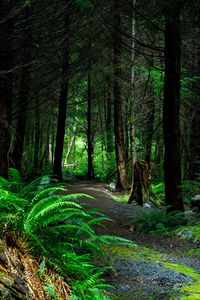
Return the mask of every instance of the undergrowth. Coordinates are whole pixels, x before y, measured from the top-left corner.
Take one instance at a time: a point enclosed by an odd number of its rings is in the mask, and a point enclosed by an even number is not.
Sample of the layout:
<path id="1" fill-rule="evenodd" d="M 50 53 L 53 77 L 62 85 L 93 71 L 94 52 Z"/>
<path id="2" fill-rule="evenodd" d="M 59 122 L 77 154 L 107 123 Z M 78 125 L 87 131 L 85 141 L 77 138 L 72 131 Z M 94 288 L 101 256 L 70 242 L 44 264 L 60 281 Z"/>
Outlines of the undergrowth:
<path id="1" fill-rule="evenodd" d="M 83 197 L 92 198 L 84 194 L 74 194 L 68 195 L 66 190 L 59 184 L 49 176 L 44 176 L 35 180 L 29 184 L 24 186 L 19 173 L 15 169 L 10 169 L 9 174 L 10 176 L 8 180 L 0 177 L 0 228 L 3 235 L 8 235 L 12 233 L 16 233 L 29 243 L 30 248 L 41 258 L 42 258 L 61 275 L 67 279 L 72 288 L 73 293 L 72 300 L 108 299 L 104 292 L 107 285 L 103 282 L 102 277 L 105 268 L 98 267 L 93 264 L 92 257 L 103 254 L 101 246 L 104 244 L 126 244 L 131 242 L 121 238 L 108 236 L 100 236 L 95 233 L 94 225 L 103 226 L 102 222 L 109 219 L 97 211 L 91 210 L 85 210 L 78 200 Z M 53 294 L 54 289 L 50 285 L 44 288 Z M 56 299 L 55 296 L 51 299 Z"/>
<path id="2" fill-rule="evenodd" d="M 132 216 L 130 216 L 129 219 L 130 224 L 132 224 L 137 231 L 147 233 L 159 233 L 157 234 L 167 233 L 173 229 L 181 225 L 185 224 L 186 221 L 183 213 L 178 211 L 168 212 L 168 208 L 166 206 L 165 208 L 159 209 L 150 209 L 143 211 L 137 213 L 139 214 Z"/>

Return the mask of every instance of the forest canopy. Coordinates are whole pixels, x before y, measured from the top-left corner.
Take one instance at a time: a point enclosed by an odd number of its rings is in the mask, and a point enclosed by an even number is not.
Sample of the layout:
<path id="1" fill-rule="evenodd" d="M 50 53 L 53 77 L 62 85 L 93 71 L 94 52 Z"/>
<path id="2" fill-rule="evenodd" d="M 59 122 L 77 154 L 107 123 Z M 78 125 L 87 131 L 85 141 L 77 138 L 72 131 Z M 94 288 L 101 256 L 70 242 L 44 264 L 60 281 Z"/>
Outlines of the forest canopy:
<path id="1" fill-rule="evenodd" d="M 28 0 L 10 1 L 2 0 L 0 6 L 0 175 L 8 178 L 8 168 L 13 167 L 29 178 L 48 173 L 54 174 L 61 180 L 66 176 L 72 175 L 105 181 L 115 179 L 117 188 L 128 191 L 132 185 L 132 195 L 138 204 L 151 177 L 151 182 L 157 184 L 164 181 L 165 191 L 165 204 L 171 206 L 173 210 L 184 210 L 184 200 L 182 187 L 199 181 L 200 167 L 200 135 L 199 131 L 200 117 L 199 88 L 200 6 L 198 1 L 177 0 L 157 1 L 136 1 L 60 0 L 54 1 Z M 137 179 L 137 167 L 147 165 L 148 174 L 142 187 L 134 186 L 134 173 Z"/>

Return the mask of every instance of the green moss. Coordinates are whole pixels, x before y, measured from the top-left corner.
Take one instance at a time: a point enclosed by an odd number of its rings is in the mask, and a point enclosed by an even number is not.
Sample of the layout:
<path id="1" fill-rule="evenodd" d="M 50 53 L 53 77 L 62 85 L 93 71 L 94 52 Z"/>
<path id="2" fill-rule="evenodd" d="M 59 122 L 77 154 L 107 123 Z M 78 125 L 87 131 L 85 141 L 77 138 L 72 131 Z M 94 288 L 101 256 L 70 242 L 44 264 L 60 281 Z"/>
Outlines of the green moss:
<path id="1" fill-rule="evenodd" d="M 176 232 L 176 234 L 182 238 L 186 239 L 190 239 L 196 241 L 200 241 L 200 225 L 194 225 L 196 226 L 191 226 L 183 227 L 179 228 Z"/>
<path id="2" fill-rule="evenodd" d="M 110 253 L 112 253 L 118 256 L 120 256 L 120 258 L 125 260 L 129 259 L 136 260 L 150 261 L 154 262 L 161 261 L 167 260 L 166 259 L 165 255 L 155 251 L 151 249 L 146 247 L 127 245 L 123 246 L 124 245 L 113 246 L 112 244 L 112 247 L 107 246 L 107 251 Z"/>
<path id="3" fill-rule="evenodd" d="M 195 280 L 200 279 L 200 277 L 198 273 L 192 268 L 185 266 L 186 265 L 171 263 L 165 262 L 161 264 L 166 268 L 172 269 L 180 273 L 182 273 L 187 275 L 191 277 Z"/>
<path id="4" fill-rule="evenodd" d="M 7 275 L 3 272 L 0 272 L 0 280 L 1 284 L 8 286 L 12 286 L 14 284 L 14 280 Z"/>
<path id="5" fill-rule="evenodd" d="M 162 265 L 167 268 L 172 269 L 180 273 L 190 276 L 194 281 L 191 283 L 185 286 L 179 290 L 179 293 L 183 294 L 181 293 L 187 294 L 187 296 L 183 296 L 179 299 L 183 300 L 188 299 L 194 300 L 192 299 L 200 299 L 200 276 L 194 269 L 181 264 L 176 264 L 164 262 Z"/>
<path id="6" fill-rule="evenodd" d="M 188 251 L 188 255 L 193 256 L 200 256 L 200 248 L 195 248 L 197 249 L 191 249 Z"/>
<path id="7" fill-rule="evenodd" d="M 195 294 L 193 295 L 189 295 L 181 297 L 181 300 L 199 300 L 200 299 L 200 295 L 199 294 Z"/>
<path id="8" fill-rule="evenodd" d="M 174 270 L 178 272 L 186 275 L 192 278 L 193 281 L 182 288 L 175 291 L 179 294 L 185 295 L 178 299 L 184 300 L 188 299 L 193 300 L 200 299 L 200 276 L 193 268 L 186 266 L 182 264 L 169 263 L 167 259 L 166 255 L 163 254 L 146 247 L 124 246 L 113 246 L 111 247 L 107 247 L 107 252 L 113 253 L 113 261 L 117 255 L 121 259 L 127 260 L 128 259 L 135 260 L 140 261 L 138 260 L 149 262 L 160 263 L 165 268 Z M 116 294 L 115 298 L 111 298 L 114 300 L 122 299 L 120 295 L 120 299 Z M 200 249 L 195 249 L 198 250 L 200 254 Z M 176 299 L 178 298 L 170 298 L 172 299 Z"/>

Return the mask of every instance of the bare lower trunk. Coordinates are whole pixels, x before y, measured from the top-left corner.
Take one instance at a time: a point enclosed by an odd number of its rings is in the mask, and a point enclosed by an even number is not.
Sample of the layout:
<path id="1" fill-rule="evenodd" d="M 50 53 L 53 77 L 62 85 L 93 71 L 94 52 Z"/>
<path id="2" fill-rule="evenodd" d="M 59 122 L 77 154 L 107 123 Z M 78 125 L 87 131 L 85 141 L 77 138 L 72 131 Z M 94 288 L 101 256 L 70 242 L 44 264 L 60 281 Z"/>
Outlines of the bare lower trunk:
<path id="1" fill-rule="evenodd" d="M 148 163 L 143 161 L 136 161 L 134 164 L 134 180 L 131 193 L 129 198 L 128 203 L 130 204 L 133 202 L 141 206 L 143 206 L 144 200 L 147 195 L 148 190 L 149 186 L 149 180 L 150 176 Z"/>

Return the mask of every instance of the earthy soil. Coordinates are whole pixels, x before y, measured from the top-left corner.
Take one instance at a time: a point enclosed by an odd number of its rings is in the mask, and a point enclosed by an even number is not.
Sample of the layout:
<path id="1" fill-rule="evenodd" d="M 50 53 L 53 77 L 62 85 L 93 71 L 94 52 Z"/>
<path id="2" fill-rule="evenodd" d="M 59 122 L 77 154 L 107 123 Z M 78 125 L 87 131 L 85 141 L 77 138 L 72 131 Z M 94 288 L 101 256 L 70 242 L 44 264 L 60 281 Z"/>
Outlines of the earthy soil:
<path id="1" fill-rule="evenodd" d="M 188 255 L 188 250 L 199 246 L 190 241 L 184 240 L 174 236 L 170 236 L 143 234 L 139 233 L 130 225 L 129 218 L 130 215 L 138 214 L 141 210 L 145 210 L 149 209 L 116 201 L 116 192 L 111 192 L 106 184 L 93 181 L 66 181 L 68 193 L 83 193 L 94 197 L 94 199 L 89 199 L 86 197 L 81 198 L 81 203 L 86 205 L 86 207 L 100 209 L 104 214 L 113 220 L 105 222 L 106 227 L 101 227 L 96 229 L 99 234 L 106 234 L 118 236 L 131 240 L 142 247 L 148 247 L 153 251 L 159 252 L 164 255 L 169 263 L 184 264 L 185 266 L 192 267 L 196 272 L 200 273 L 200 258 Z M 135 260 L 129 257 L 123 257 L 119 255 L 114 255 L 108 251 L 108 258 L 112 260 L 112 264 L 115 271 L 108 274 L 106 281 L 115 285 L 115 291 L 112 291 L 113 299 L 129 300 L 156 299 L 181 299 L 182 293 L 172 297 L 174 289 L 180 288 L 188 284 L 194 280 L 191 277 L 173 270 L 164 268 L 159 262 L 148 262 L 144 259 Z M 194 299 L 200 299 L 200 285 L 199 290 L 195 290 L 195 293 L 199 294 L 199 298 Z M 190 293 L 186 299 L 190 299 Z"/>

